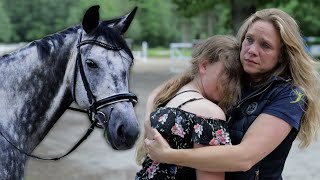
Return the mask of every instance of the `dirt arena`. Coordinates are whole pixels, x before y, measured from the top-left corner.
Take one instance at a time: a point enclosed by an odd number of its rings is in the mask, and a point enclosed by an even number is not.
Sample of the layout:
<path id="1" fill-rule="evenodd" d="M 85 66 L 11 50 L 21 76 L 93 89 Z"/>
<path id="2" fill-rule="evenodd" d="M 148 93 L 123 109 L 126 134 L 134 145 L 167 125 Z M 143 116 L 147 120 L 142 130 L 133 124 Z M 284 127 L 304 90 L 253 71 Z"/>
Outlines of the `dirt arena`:
<path id="1" fill-rule="evenodd" d="M 140 168 L 135 163 L 134 159 L 135 155 L 135 148 L 125 151 L 115 151 L 111 149 L 103 139 L 101 130 L 95 129 L 89 138 L 74 152 L 65 158 L 55 162 L 41 161 L 30 158 L 26 167 L 25 180 L 55 180 L 59 179 L 64 180 L 127 180 L 133 179 L 135 172 Z M 60 155 L 68 151 L 71 146 L 84 134 L 88 127 L 89 123 L 86 116 L 82 114 L 73 112 L 66 112 L 53 128 L 45 139 L 33 153 L 42 156 L 50 157 Z M 133 67 L 131 75 L 131 91 L 137 94 L 139 102 L 135 109 L 140 122 L 143 120 L 145 103 L 149 92 L 159 84 L 173 75 L 170 70 L 170 60 L 149 60 L 146 62 L 136 61 Z M 295 142 L 293 149 L 289 155 L 283 175 L 285 180 L 315 180 L 320 179 L 320 142 L 318 141 L 305 150 L 301 150 L 297 148 L 297 142 Z"/>

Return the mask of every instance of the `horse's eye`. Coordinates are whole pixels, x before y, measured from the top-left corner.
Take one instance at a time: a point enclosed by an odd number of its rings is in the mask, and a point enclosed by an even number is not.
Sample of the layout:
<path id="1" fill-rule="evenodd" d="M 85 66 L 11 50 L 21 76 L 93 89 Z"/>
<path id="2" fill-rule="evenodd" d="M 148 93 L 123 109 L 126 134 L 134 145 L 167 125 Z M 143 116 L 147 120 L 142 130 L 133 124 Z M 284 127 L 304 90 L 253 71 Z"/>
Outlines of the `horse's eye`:
<path id="1" fill-rule="evenodd" d="M 94 60 L 88 59 L 87 58 L 86 63 L 89 68 L 98 68 L 98 66 L 92 61 Z"/>

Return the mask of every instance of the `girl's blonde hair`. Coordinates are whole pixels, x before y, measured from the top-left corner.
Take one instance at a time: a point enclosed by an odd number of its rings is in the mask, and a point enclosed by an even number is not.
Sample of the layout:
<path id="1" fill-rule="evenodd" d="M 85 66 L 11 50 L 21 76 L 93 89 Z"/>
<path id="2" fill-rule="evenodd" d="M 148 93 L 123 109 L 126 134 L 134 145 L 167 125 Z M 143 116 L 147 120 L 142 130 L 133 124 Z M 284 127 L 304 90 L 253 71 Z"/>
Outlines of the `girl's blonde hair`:
<path id="1" fill-rule="evenodd" d="M 271 8 L 258 11 L 249 17 L 240 28 L 237 35 L 239 42 L 243 43 L 248 28 L 255 22 L 260 20 L 272 23 L 273 25 L 278 31 L 281 37 L 282 45 L 281 53 L 279 59 L 279 65 L 272 75 L 292 78 L 293 82 L 293 85 L 302 88 L 307 98 L 307 102 L 306 111 L 301 120 L 301 125 L 298 137 L 301 141 L 300 146 L 301 148 L 306 147 L 311 143 L 312 139 L 317 138 L 317 132 L 320 127 L 320 110 L 319 112 L 320 98 L 319 75 L 315 68 L 316 64 L 315 60 L 305 51 L 305 45 L 298 25 L 292 17 L 279 9 Z"/>
<path id="2" fill-rule="evenodd" d="M 223 95 L 221 100 L 218 104 L 225 112 L 229 110 L 239 99 L 241 94 L 241 87 L 240 80 L 242 72 L 242 67 L 240 63 L 239 56 L 239 52 L 240 47 L 236 38 L 231 36 L 215 35 L 199 43 L 194 46 L 192 54 L 192 58 L 190 61 L 191 64 L 188 69 L 181 74 L 169 80 L 161 90 L 157 94 L 154 100 L 152 110 L 154 110 L 158 107 L 164 105 L 173 98 L 173 97 L 178 91 L 182 87 L 193 80 L 198 74 L 199 63 L 203 61 L 207 60 L 211 63 L 222 61 L 224 65 L 224 69 L 221 75 L 218 80 L 218 91 Z M 136 159 L 138 164 L 141 164 L 144 159 L 146 152 L 142 141 L 138 146 L 137 157 Z M 144 140 L 145 136 L 141 139 Z"/>

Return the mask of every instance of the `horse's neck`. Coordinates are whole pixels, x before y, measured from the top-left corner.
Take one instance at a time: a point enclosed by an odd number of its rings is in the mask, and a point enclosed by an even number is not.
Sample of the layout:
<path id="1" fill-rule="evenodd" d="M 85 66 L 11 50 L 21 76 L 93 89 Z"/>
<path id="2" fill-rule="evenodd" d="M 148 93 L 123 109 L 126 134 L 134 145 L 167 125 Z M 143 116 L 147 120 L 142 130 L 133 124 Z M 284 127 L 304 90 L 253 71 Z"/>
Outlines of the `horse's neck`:
<path id="1" fill-rule="evenodd" d="M 3 129 L 9 128 L 27 136 L 37 136 L 37 140 L 43 139 L 46 134 L 69 105 L 72 101 L 70 87 L 68 87 L 67 78 L 70 64 L 72 64 L 76 56 L 77 28 L 74 28 L 74 32 L 69 29 L 46 37 L 40 40 L 32 42 L 27 46 L 0 59 L 0 73 L 3 77 L 0 77 L 0 111 L 3 116 L 0 122 Z M 10 134 L 11 138 L 17 134 Z"/>

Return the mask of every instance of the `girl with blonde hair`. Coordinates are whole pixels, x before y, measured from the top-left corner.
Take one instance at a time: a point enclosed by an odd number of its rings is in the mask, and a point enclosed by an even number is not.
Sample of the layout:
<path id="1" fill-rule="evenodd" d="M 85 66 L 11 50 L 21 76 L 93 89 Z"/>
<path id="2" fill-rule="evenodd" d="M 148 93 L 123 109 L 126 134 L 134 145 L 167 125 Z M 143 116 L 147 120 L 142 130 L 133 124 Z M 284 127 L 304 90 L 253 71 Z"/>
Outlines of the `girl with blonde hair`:
<path id="1" fill-rule="evenodd" d="M 221 36 L 217 35 L 211 37 L 195 46 L 193 51 L 190 68 L 183 73 L 177 76 L 163 86 L 155 98 L 153 104 L 149 107 L 153 113 L 147 115 L 150 117 L 152 127 L 156 128 L 172 147 L 177 149 L 198 147 L 212 145 L 226 145 L 231 144 L 224 111 L 228 110 L 236 103 L 240 96 L 240 77 L 242 69 L 239 59 L 239 46 L 235 37 L 227 36 Z M 136 180 L 155 179 L 159 180 L 174 179 L 188 180 L 197 179 L 224 179 L 224 173 L 210 173 L 202 171 L 195 171 L 194 169 L 185 167 L 179 167 L 173 164 L 164 164 L 155 162 L 148 158 L 143 143 L 139 147 L 136 160 L 142 165 L 142 169 L 137 173 Z"/>

